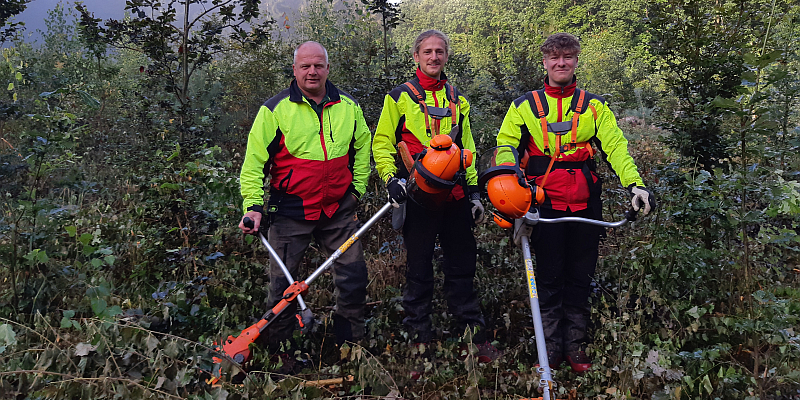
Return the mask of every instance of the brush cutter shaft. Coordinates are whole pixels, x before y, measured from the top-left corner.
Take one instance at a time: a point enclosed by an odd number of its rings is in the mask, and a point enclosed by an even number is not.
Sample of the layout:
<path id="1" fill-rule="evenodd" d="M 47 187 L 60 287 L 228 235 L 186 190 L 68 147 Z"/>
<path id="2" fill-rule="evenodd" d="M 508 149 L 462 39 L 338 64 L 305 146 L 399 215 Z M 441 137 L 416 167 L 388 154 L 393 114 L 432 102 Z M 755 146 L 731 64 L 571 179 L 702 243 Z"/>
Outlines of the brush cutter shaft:
<path id="1" fill-rule="evenodd" d="M 513 238 L 515 243 L 521 247 L 525 264 L 529 293 L 539 364 L 538 372 L 540 373 L 539 388 L 543 390 L 543 400 L 554 400 L 552 371 L 549 363 L 537 290 L 535 278 L 535 273 L 530 248 L 530 237 L 533 227 L 539 223 L 548 224 L 570 222 L 578 222 L 610 228 L 615 228 L 636 220 L 636 212 L 632 210 L 627 211 L 623 220 L 615 222 L 607 222 L 577 217 L 566 217 L 550 219 L 539 217 L 539 212 L 537 208 L 533 212 L 529 212 L 521 218 L 515 221 Z"/>
<path id="2" fill-rule="evenodd" d="M 354 243 L 373 225 L 385 214 L 392 208 L 392 204 L 388 202 L 374 215 L 333 253 L 323 264 L 308 277 L 305 281 L 309 285 L 334 263 L 339 257 L 343 253 L 348 250 L 350 246 Z"/>
<path id="3" fill-rule="evenodd" d="M 539 386 L 543 391 L 543 399 L 551 399 L 551 392 L 553 384 L 553 380 L 548 358 L 544 336 L 543 327 L 535 279 L 535 275 L 530 248 L 528 236 L 521 236 L 521 245 L 525 264 L 529 290 L 529 295 L 534 327 L 535 338 L 539 362 L 539 366 L 538 370 L 540 374 Z"/>

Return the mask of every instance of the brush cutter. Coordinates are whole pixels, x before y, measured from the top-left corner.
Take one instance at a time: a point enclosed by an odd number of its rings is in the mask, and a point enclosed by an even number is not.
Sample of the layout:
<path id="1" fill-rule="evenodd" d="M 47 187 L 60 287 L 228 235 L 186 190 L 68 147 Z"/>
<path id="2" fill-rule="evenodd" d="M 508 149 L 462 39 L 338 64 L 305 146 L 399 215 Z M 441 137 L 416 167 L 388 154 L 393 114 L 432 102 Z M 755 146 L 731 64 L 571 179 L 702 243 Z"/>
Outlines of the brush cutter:
<path id="1" fill-rule="evenodd" d="M 238 337 L 230 336 L 220 345 L 216 345 L 214 349 L 223 357 L 213 357 L 214 366 L 210 377 L 206 382 L 211 385 L 216 384 L 221 378 L 222 358 L 239 365 L 246 363 L 250 358 L 249 345 L 254 342 L 269 325 L 294 301 L 299 299 L 302 294 L 307 292 L 309 285 L 334 264 L 337 259 L 346 251 L 373 225 L 393 207 L 388 202 L 360 228 L 352 235 L 321 265 L 308 277 L 303 281 L 294 281 L 288 270 L 260 232 L 258 234 L 262 242 L 268 249 L 292 284 L 286 290 L 280 302 L 264 314 L 259 321 L 242 331 Z M 303 315 L 297 317 L 302 324 L 306 324 L 305 319 L 312 320 L 311 312 L 304 308 Z"/>
<path id="2" fill-rule="evenodd" d="M 539 386 L 544 395 L 539 399 L 550 400 L 554 399 L 552 371 L 548 361 L 538 296 L 535 279 L 535 275 L 530 248 L 530 236 L 535 225 L 540 223 L 545 224 L 572 222 L 578 222 L 610 228 L 616 228 L 636 220 L 636 211 L 630 210 L 625 213 L 625 219 L 615 222 L 608 222 L 578 217 L 566 217 L 550 219 L 539 217 L 538 209 L 534 209 L 521 218 L 515 219 L 514 224 L 513 240 L 515 244 L 521 247 L 526 271 L 530 303 L 534 325 L 534 331 L 539 363 L 538 371 L 540 375 Z M 534 400 L 532 399 L 520 399 L 524 400 Z"/>
<path id="3" fill-rule="evenodd" d="M 580 222 L 610 228 L 619 227 L 630 221 L 636 221 L 636 211 L 630 210 L 625 213 L 625 219 L 617 222 L 608 222 L 578 217 L 566 217 L 550 219 L 540 218 L 537 205 L 543 202 L 536 198 L 534 187 L 528 180 L 520 167 L 521 163 L 516 148 L 507 145 L 492 148 L 480 159 L 478 167 L 481 172 L 478 181 L 479 188 L 485 188 L 490 201 L 499 213 L 493 213 L 495 222 L 502 228 L 513 228 L 513 242 L 522 249 L 526 272 L 539 364 L 538 371 L 540 375 L 539 386 L 545 400 L 554 400 L 552 372 L 548 360 L 534 271 L 530 248 L 530 237 L 534 226 L 540 223 L 548 224 L 553 223 Z"/>

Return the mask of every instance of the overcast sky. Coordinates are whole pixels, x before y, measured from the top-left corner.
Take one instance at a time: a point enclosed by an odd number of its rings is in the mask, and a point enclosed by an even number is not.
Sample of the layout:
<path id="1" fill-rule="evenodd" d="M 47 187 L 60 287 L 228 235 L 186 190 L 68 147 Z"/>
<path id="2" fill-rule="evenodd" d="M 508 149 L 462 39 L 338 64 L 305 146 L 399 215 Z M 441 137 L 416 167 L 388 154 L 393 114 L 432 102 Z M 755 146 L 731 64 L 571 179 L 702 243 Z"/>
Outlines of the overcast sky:
<path id="1" fill-rule="evenodd" d="M 61 2 L 65 8 L 74 9 L 74 1 L 54 0 L 31 0 L 24 12 L 16 16 L 13 20 L 24 22 L 26 26 L 24 35 L 27 41 L 40 40 L 40 36 L 36 30 L 46 30 L 45 22 L 49 10 L 53 9 Z M 84 6 L 97 17 L 105 21 L 110 18 L 119 19 L 124 16 L 125 0 L 83 0 Z M 262 0 L 261 10 L 277 19 L 286 11 L 291 16 L 294 9 L 297 9 L 305 0 Z"/>

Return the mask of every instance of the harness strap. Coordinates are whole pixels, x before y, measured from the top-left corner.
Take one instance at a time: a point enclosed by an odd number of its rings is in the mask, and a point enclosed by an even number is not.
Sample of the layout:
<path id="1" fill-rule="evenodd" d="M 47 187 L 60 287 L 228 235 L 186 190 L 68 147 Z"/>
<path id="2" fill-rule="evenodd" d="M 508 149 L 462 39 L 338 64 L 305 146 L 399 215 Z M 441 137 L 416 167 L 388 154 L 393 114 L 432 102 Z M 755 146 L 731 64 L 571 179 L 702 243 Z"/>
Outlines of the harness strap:
<path id="1" fill-rule="evenodd" d="M 596 121 L 598 117 L 597 112 L 595 107 L 590 102 L 589 107 L 593 114 L 594 118 L 595 122 Z"/>
<path id="2" fill-rule="evenodd" d="M 458 108 L 459 104 L 458 100 L 455 96 L 455 90 L 453 86 L 445 83 L 446 88 L 449 89 L 446 93 L 450 95 L 448 99 L 449 103 L 449 107 L 451 111 L 452 116 L 451 117 L 451 127 L 457 125 L 457 120 Z"/>
<path id="3" fill-rule="evenodd" d="M 429 119 L 428 107 L 425 101 L 425 93 L 421 86 L 419 88 L 411 81 L 404 82 L 404 84 L 414 96 L 422 109 L 425 117 L 426 131 L 429 137 L 433 137 Z M 455 90 L 453 86 L 445 83 L 446 94 L 449 104 L 448 106 L 451 111 L 451 128 L 457 125 L 458 121 L 459 102 L 455 95 Z M 436 132 L 433 132 L 434 136 L 439 134 L 438 123 L 435 126 L 437 127 Z"/>
<path id="4" fill-rule="evenodd" d="M 537 116 L 540 120 L 542 127 L 543 136 L 544 154 L 550 154 L 549 145 L 549 140 L 547 132 L 548 132 L 546 116 L 542 103 L 542 101 L 539 95 L 538 91 L 532 91 L 531 93 L 536 105 Z"/>
<path id="5" fill-rule="evenodd" d="M 429 120 L 429 115 L 426 102 L 425 104 L 424 94 L 421 94 L 414 85 L 410 82 L 405 82 L 405 86 L 412 92 L 417 99 L 423 111 L 424 115 L 425 122 L 426 128 L 426 132 L 430 138 L 432 135 Z"/>
<path id="6" fill-rule="evenodd" d="M 579 118 L 583 111 L 585 91 L 577 89 L 579 90 L 579 97 L 573 114 L 572 121 L 571 136 L 570 149 L 575 149 L 577 145 L 577 134 L 578 122 Z"/>

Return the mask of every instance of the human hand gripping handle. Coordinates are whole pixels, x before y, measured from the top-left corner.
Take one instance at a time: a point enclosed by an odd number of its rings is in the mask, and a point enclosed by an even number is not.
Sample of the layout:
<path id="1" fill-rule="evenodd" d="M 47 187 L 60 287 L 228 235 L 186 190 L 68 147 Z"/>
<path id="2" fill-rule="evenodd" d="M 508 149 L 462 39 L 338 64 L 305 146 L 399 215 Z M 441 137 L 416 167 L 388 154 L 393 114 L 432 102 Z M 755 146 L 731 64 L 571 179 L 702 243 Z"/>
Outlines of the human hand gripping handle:
<path id="1" fill-rule="evenodd" d="M 243 233 L 256 235 L 261 229 L 262 213 L 257 211 L 250 211 L 245 214 L 240 222 L 239 227 Z"/>
<path id="2" fill-rule="evenodd" d="M 392 176 L 386 183 L 386 188 L 388 193 L 389 201 L 394 208 L 399 208 L 401 204 L 405 202 L 407 198 L 406 185 L 405 181 Z"/>
<path id="3" fill-rule="evenodd" d="M 642 208 L 643 213 L 646 215 L 657 206 L 656 200 L 654 194 L 644 187 L 636 186 L 635 184 L 631 184 L 628 188 L 631 198 L 631 203 L 633 210 L 638 211 Z"/>
<path id="4" fill-rule="evenodd" d="M 479 192 L 473 192 L 470 196 L 470 202 L 472 203 L 471 210 L 471 214 L 474 221 L 476 225 L 484 223 L 486 219 L 485 211 L 480 201 L 480 196 Z"/>

